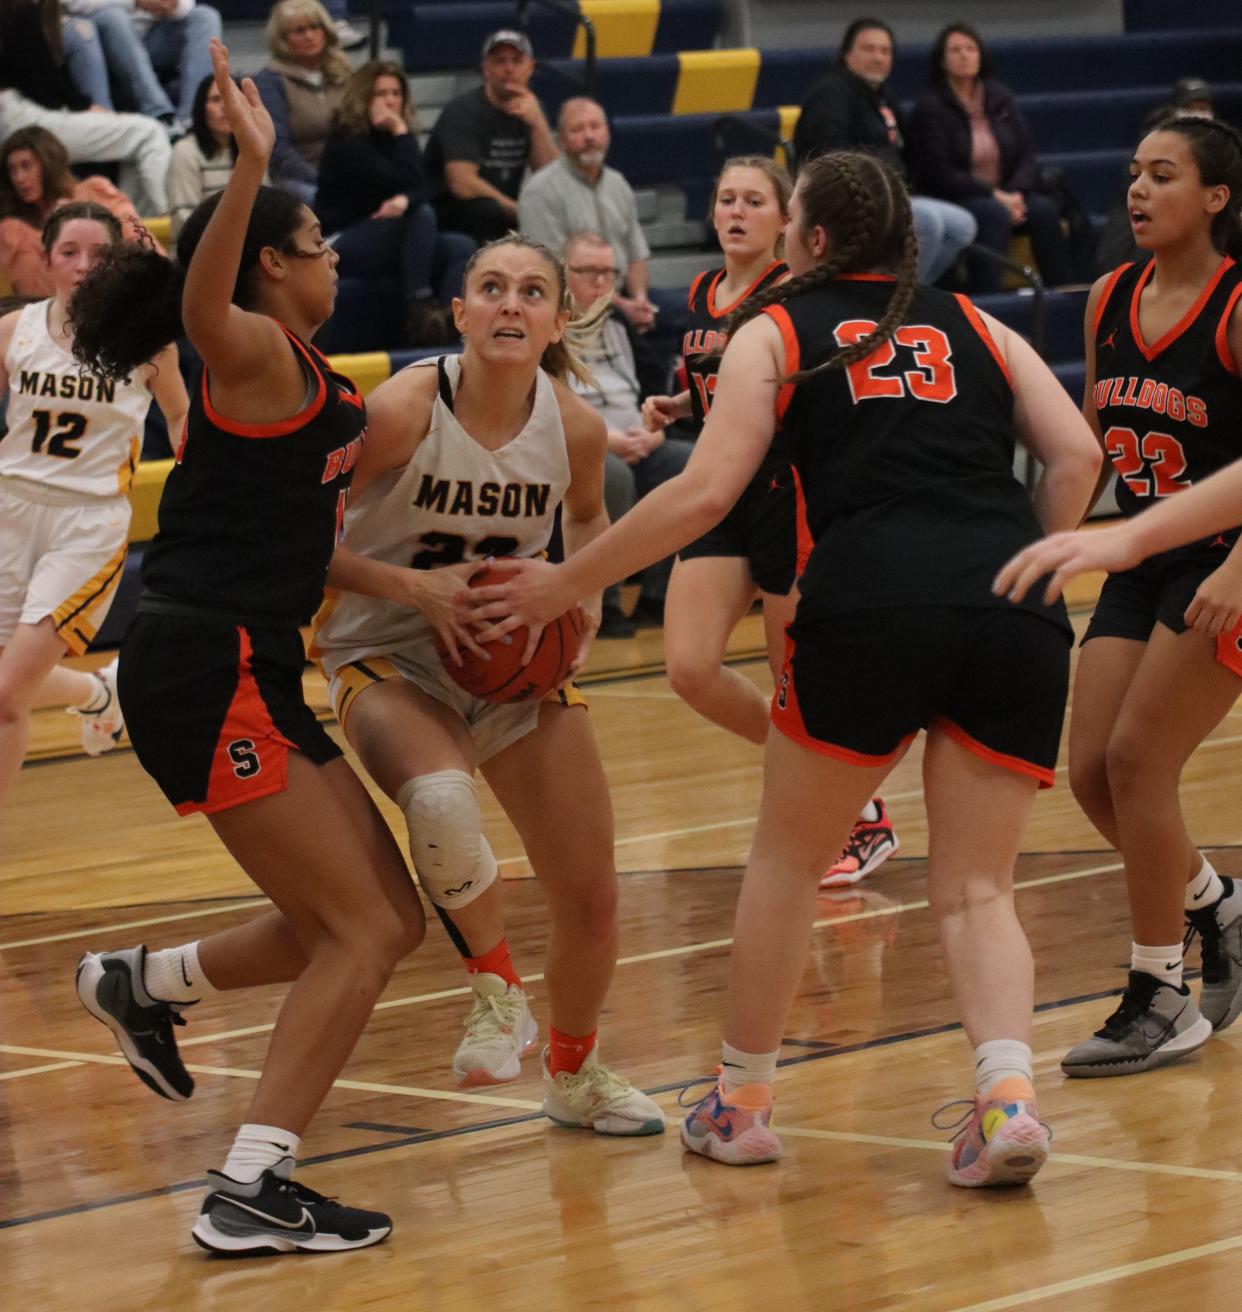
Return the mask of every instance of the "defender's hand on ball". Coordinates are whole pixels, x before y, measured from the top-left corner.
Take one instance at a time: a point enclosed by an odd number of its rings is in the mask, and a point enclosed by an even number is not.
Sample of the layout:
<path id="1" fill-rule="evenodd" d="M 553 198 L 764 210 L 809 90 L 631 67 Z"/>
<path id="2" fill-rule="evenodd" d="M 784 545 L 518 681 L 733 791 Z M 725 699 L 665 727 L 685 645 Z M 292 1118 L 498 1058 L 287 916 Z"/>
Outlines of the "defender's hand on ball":
<path id="1" fill-rule="evenodd" d="M 504 561 L 506 569 L 511 569 L 511 576 L 504 582 L 473 588 L 468 598 L 476 628 L 476 639 L 483 644 L 496 640 L 524 626 L 528 629 L 527 643 L 522 657 L 522 664 L 528 664 L 536 650 L 543 627 L 574 606 L 578 599 L 562 582 L 563 568 L 538 559 L 524 558 Z M 479 627 L 477 621 L 490 621 L 486 627 Z"/>

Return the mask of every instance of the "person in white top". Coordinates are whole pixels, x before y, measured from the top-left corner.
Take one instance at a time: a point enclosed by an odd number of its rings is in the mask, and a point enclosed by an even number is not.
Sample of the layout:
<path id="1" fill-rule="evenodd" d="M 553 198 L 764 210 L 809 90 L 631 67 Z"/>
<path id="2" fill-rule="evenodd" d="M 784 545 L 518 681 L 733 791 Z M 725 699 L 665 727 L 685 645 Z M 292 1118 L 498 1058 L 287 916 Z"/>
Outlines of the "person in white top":
<path id="1" fill-rule="evenodd" d="M 374 779 L 405 813 L 418 878 L 466 963 L 475 1000 L 452 1067 L 459 1085 L 494 1084 L 518 1078 L 521 1054 L 533 1045 L 538 1031 L 508 949 L 495 859 L 482 832 L 473 774 L 478 766 L 518 832 L 547 895 L 552 924 L 546 967 L 551 1029 L 543 1057 L 546 1113 L 554 1121 L 617 1136 L 661 1133 L 665 1117 L 654 1101 L 599 1063 L 595 1032 L 616 961 L 617 892 L 610 797 L 581 695 L 568 686 L 537 704 L 493 704 L 467 695 L 447 676 L 434 649 L 437 635 L 452 655 L 475 642 L 457 616 L 467 582 L 487 556 L 538 556 L 548 542 L 558 501 L 567 554 L 580 550 L 608 527 L 602 496 L 605 433 L 602 419 L 561 380 L 579 366 L 565 341 L 570 311 L 564 267 L 549 250 L 514 234 L 475 252 L 452 310 L 466 347 L 461 358 L 405 369 L 368 397 L 368 437 L 354 472 L 353 503 L 329 575 L 329 587 L 344 593 L 317 626 L 316 643 L 345 734 Z M 599 594 L 587 602 L 589 634 L 599 622 Z"/>
<path id="2" fill-rule="evenodd" d="M 58 665 L 65 653 L 83 654 L 111 605 L 124 566 L 130 511 L 128 492 L 141 449 L 142 427 L 153 395 L 174 434 L 184 421 L 189 402 L 177 366 L 176 347 L 168 347 L 126 382 L 105 380 L 82 370 L 72 357 L 73 337 L 67 318 L 72 294 L 105 249 L 122 241 L 120 225 L 108 210 L 91 202 L 73 202 L 56 210 L 44 226 L 43 239 L 55 292 L 50 300 L 35 301 L 0 318 L 0 392 L 7 390 L 7 429 L 0 441 L 0 802 L 15 780 L 24 756 L 32 708 L 60 702 L 82 714 L 83 747 L 92 756 L 114 746 L 122 727 L 112 670 L 93 675 Z"/>

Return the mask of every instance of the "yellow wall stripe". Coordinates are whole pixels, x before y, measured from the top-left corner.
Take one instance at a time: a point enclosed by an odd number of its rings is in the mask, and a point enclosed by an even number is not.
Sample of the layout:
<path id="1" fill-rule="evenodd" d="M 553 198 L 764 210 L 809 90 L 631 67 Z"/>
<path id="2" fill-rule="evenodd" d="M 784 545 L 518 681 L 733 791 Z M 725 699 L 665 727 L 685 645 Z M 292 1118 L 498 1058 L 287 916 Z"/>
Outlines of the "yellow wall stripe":
<path id="1" fill-rule="evenodd" d="M 779 123 L 779 134 L 782 139 L 792 142 L 796 126 L 800 117 L 801 105 L 784 105 L 778 107 Z M 776 153 L 776 159 L 788 168 L 792 166 L 792 161 L 785 158 L 785 152 L 778 147 Z"/>
<path id="2" fill-rule="evenodd" d="M 752 49 L 679 52 L 679 75 L 672 111 L 674 115 L 717 112 L 744 111 L 752 107 L 760 65 L 760 51 Z"/>
<path id="3" fill-rule="evenodd" d="M 392 374 L 391 360 L 387 352 L 370 352 L 355 354 L 343 354 L 330 357 L 333 369 L 343 374 L 354 382 L 363 396 L 367 395 Z"/>
<path id="4" fill-rule="evenodd" d="M 580 0 L 580 10 L 595 26 L 597 40 L 596 53 L 599 58 L 644 57 L 652 53 L 660 12 L 660 0 Z M 576 31 L 571 57 L 578 59 L 586 57 L 585 31 L 579 26 Z"/>

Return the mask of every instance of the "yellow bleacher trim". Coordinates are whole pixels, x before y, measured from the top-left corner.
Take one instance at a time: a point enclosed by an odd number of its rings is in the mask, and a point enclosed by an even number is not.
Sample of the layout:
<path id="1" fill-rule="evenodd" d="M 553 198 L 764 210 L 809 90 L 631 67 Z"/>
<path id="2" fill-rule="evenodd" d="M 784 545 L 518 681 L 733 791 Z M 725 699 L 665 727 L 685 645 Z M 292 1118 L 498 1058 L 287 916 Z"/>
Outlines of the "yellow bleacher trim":
<path id="1" fill-rule="evenodd" d="M 157 510 L 165 481 L 174 464 L 173 458 L 159 460 L 141 461 L 137 467 L 129 493 L 132 515 L 129 531 L 129 543 L 144 542 L 154 538 L 157 526 Z"/>
<path id="2" fill-rule="evenodd" d="M 660 0 L 580 0 L 579 8 L 592 22 L 596 31 L 596 53 L 599 58 L 644 57 L 652 53 L 660 12 Z M 580 25 L 576 31 L 572 54 L 575 59 L 585 58 L 585 31 Z"/>
<path id="3" fill-rule="evenodd" d="M 174 464 L 173 458 L 142 461 L 138 464 L 129 493 L 132 515 L 128 539 L 132 543 L 148 541 L 154 537 L 157 526 L 157 512 L 165 481 Z M 391 375 L 391 361 L 386 351 L 355 354 L 345 354 L 329 357 L 333 369 L 352 379 L 365 397 Z"/>
<path id="4" fill-rule="evenodd" d="M 161 216 L 144 217 L 140 220 L 154 240 L 164 247 L 168 249 L 172 240 L 171 233 L 171 219 L 169 215 L 159 215 Z"/>
<path id="5" fill-rule="evenodd" d="M 352 380 L 365 397 L 391 375 L 392 370 L 390 356 L 385 352 L 370 352 L 355 354 L 343 354 L 330 357 L 330 361 L 334 369 Z"/>
<path id="6" fill-rule="evenodd" d="M 784 105 L 778 107 L 779 123 L 779 134 L 782 139 L 792 142 L 796 126 L 799 120 L 801 109 L 801 105 Z M 786 159 L 784 150 L 777 146 L 774 157 L 788 169 L 792 166 L 792 161 Z"/>
<path id="7" fill-rule="evenodd" d="M 679 53 L 679 76 L 672 108 L 673 115 L 750 110 L 752 106 L 760 67 L 760 53 L 758 49 L 744 48 L 740 49 L 684 52 Z"/>
<path id="8" fill-rule="evenodd" d="M 12 294 L 12 288 L 7 276 L 3 271 L 0 271 L 0 297 L 4 297 Z"/>

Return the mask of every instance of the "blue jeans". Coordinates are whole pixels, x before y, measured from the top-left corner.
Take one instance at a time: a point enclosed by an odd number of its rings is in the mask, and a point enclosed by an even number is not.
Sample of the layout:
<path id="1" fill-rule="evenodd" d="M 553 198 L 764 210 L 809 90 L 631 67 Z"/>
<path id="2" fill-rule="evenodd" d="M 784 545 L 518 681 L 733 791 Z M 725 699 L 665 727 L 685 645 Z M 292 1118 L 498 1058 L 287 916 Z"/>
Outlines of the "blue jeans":
<path id="1" fill-rule="evenodd" d="M 365 219 L 342 230 L 333 244 L 340 258 L 339 275 L 365 279 L 397 279 L 405 304 L 434 295 L 445 305 L 461 292 L 465 267 L 476 244 L 464 234 L 438 231 L 435 213 L 430 204 L 424 203 L 410 207 L 404 215 L 395 218 Z"/>
<path id="2" fill-rule="evenodd" d="M 918 279 L 920 283 L 934 284 L 953 266 L 961 252 L 974 241 L 977 230 L 976 220 L 969 211 L 958 205 L 945 201 L 922 196 L 911 196 L 911 204 L 915 231 L 918 242 Z"/>
<path id="3" fill-rule="evenodd" d="M 220 38 L 222 33 L 221 19 L 217 10 L 208 5 L 197 4 L 184 19 L 162 19 L 153 24 L 142 39 L 156 72 L 166 75 L 176 73 L 179 77 L 177 118 L 186 124 L 190 121 L 195 94 L 202 80 L 212 73 L 208 44 L 212 37 Z"/>
<path id="4" fill-rule="evenodd" d="M 174 107 L 155 73 L 151 60 L 126 10 L 119 8 L 103 8 L 96 11 L 91 19 L 66 16 L 62 21 L 62 37 L 66 69 L 73 84 L 95 104 L 110 110 L 114 109 L 110 79 L 114 79 L 121 96 L 140 113 L 155 118 L 174 114 Z"/>
<path id="5" fill-rule="evenodd" d="M 1029 233 L 1036 264 L 1046 285 L 1052 287 L 1074 282 L 1074 270 L 1069 243 L 1061 227 L 1059 211 L 1056 202 L 1050 197 L 1037 192 L 1025 193 L 1028 220 L 1016 230 Z M 1013 229 L 1008 211 L 1001 202 L 992 197 L 969 198 L 965 202 L 977 219 L 979 244 L 1007 257 Z M 971 292 L 983 293 L 1001 290 L 1004 269 L 993 261 L 971 259 Z"/>

